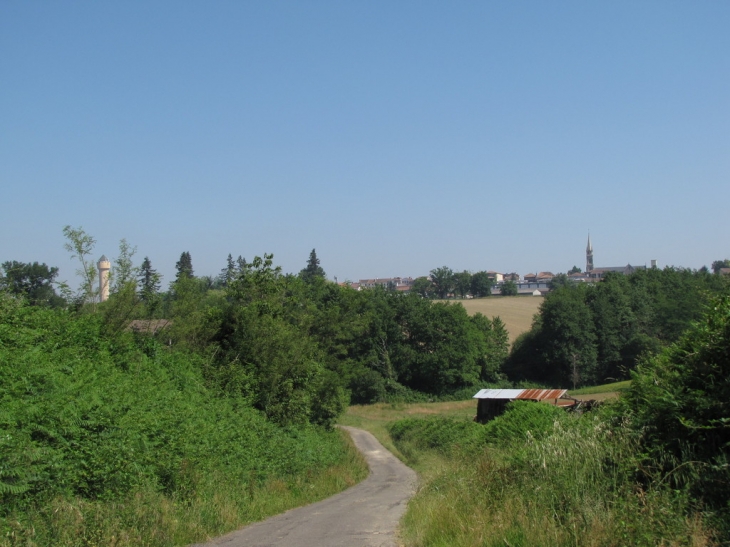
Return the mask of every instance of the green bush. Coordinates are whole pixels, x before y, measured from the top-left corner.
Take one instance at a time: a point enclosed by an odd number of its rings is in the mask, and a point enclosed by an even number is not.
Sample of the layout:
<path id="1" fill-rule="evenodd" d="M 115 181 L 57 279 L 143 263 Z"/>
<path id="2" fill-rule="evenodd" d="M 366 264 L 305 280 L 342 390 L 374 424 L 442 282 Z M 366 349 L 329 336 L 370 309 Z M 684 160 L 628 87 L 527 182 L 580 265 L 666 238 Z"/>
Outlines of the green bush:
<path id="1" fill-rule="evenodd" d="M 435 416 L 428 418 L 413 418 L 401 420 L 389 424 L 388 430 L 392 438 L 399 445 L 410 445 L 420 450 L 434 450 L 444 453 L 448 453 L 454 450 L 471 450 L 484 446 L 484 427 L 474 422 L 442 416 Z"/>
<path id="2" fill-rule="evenodd" d="M 285 478 L 329 467 L 342 456 L 342 444 L 338 433 L 307 425 L 285 428 L 274 425 L 242 398 L 218 396 L 206 387 L 201 371 L 203 364 L 194 354 L 177 352 L 147 339 L 138 344 L 131 333 L 121 333 L 106 339 L 101 333 L 102 319 L 94 315 L 76 316 L 64 311 L 26 307 L 9 298 L 0 298 L 0 519 L 46 504 L 52 499 L 119 500 L 136 491 L 151 490 L 177 499 L 194 496 L 202 477 L 219 475 L 242 484 L 260 485 L 276 477 Z M 324 422 L 333 419 L 344 399 L 335 397 L 316 419 Z"/>
<path id="3" fill-rule="evenodd" d="M 688 489 L 695 499 L 718 513 L 725 529 L 725 538 L 730 537 L 730 462 L 730 296 L 723 296 L 713 301 L 704 320 L 694 325 L 679 341 L 654 358 L 643 360 L 633 377 L 631 386 L 625 393 L 621 410 L 631 418 L 633 426 L 642 436 L 643 457 L 640 465 L 647 481 L 664 481 L 678 489 Z"/>
<path id="4" fill-rule="evenodd" d="M 487 442 L 498 444 L 511 443 L 517 441 L 525 441 L 528 436 L 534 439 L 542 438 L 552 433 L 556 425 L 565 422 L 568 417 L 565 410 L 553 405 L 518 400 L 508 403 L 505 413 L 490 421 L 484 425 Z"/>

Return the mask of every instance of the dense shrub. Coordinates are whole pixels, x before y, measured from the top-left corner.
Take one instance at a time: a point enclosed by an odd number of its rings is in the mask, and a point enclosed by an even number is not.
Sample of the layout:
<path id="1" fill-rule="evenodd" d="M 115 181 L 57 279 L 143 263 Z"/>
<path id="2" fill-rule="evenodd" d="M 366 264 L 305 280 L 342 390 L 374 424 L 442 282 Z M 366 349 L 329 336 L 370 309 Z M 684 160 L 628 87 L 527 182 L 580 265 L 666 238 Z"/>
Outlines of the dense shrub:
<path id="1" fill-rule="evenodd" d="M 284 477 L 326 467 L 340 458 L 342 447 L 338 434 L 307 426 L 279 428 L 240 398 L 216 396 L 205 387 L 200 363 L 194 354 L 180 353 L 147 340 L 139 345 L 129 332 L 105 339 L 100 333 L 101 320 L 97 315 L 74 316 L 64 311 L 26 307 L 9 298 L 0 298 L 0 513 L 0 518 L 47 502 L 52 498 L 116 499 L 138 489 L 150 489 L 174 496 L 193 495 L 196 482 L 193 478 L 217 473 L 244 484 L 260 484 L 274 477 Z"/>
<path id="2" fill-rule="evenodd" d="M 529 437 L 533 439 L 539 439 L 553 433 L 556 426 L 561 423 L 565 423 L 568 417 L 564 409 L 551 405 L 517 400 L 509 403 L 505 413 L 490 421 L 484 425 L 486 438 L 490 443 L 505 444 L 517 441 L 524 442 Z"/>
<path id="3" fill-rule="evenodd" d="M 442 452 L 449 452 L 455 449 L 474 449 L 484 445 L 484 427 L 474 422 L 441 416 L 436 416 L 429 418 L 416 418 L 400 420 L 389 424 L 388 430 L 394 441 L 401 445 L 410 445 L 420 450 L 430 449 Z"/>
<path id="4" fill-rule="evenodd" d="M 713 301 L 704 320 L 699 322 L 676 343 L 655 358 L 644 360 L 634 373 L 631 387 L 626 391 L 620 411 L 631 416 L 633 426 L 642 436 L 643 455 L 641 468 L 647 475 L 646 480 L 663 480 L 677 488 L 687 488 L 698 501 L 719 512 L 729 538 L 730 494 L 730 297 L 724 296 Z"/>

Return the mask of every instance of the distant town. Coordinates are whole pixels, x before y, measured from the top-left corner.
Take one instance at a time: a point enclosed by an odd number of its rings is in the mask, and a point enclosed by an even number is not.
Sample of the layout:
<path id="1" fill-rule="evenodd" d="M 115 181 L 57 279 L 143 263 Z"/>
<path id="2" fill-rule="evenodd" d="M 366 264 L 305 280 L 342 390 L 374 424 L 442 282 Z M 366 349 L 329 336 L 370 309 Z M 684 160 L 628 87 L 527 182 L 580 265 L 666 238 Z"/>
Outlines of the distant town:
<path id="1" fill-rule="evenodd" d="M 535 273 L 528 273 L 521 276 L 517 272 L 504 273 L 491 270 L 486 272 L 491 284 L 491 295 L 503 294 L 502 285 L 507 282 L 513 282 L 516 286 L 517 294 L 524 295 L 529 294 L 540 296 L 550 291 L 552 281 L 557 275 L 549 271 L 542 271 Z M 601 280 L 607 273 L 611 272 L 625 275 L 629 275 L 640 269 L 646 269 L 646 266 L 634 266 L 630 264 L 623 266 L 595 267 L 593 257 L 593 248 L 589 235 L 586 250 L 586 263 L 584 272 L 575 267 L 566 274 L 569 280 L 575 282 L 596 282 Z M 372 289 L 379 286 L 400 292 L 407 292 L 412 289 L 415 281 L 414 277 L 394 277 L 390 278 L 361 279 L 356 282 L 340 282 L 340 286 L 348 286 L 356 290 Z M 650 262 L 650 267 L 657 267 L 657 261 L 653 258 Z M 431 280 L 431 276 L 423 276 L 427 279 Z M 467 293 L 466 298 L 473 297 Z"/>

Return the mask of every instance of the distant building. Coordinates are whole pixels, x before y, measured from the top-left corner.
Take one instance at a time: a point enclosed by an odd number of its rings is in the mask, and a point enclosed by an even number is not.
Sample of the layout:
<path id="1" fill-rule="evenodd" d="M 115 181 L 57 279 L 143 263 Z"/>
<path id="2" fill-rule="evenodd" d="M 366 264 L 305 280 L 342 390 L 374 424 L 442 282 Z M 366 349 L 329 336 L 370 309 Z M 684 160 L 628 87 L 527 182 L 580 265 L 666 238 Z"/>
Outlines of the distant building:
<path id="1" fill-rule="evenodd" d="M 589 273 L 587 277 L 591 279 L 599 279 L 603 278 L 606 274 L 610 272 L 619 273 L 625 275 L 629 275 L 633 273 L 638 270 L 643 270 L 647 268 L 644 266 L 634 266 L 627 264 L 626 266 L 612 267 L 605 267 L 595 268 Z"/>
<path id="2" fill-rule="evenodd" d="M 504 282 L 505 278 L 504 274 L 498 272 L 492 271 L 487 271 L 487 275 L 489 279 L 493 281 L 495 283 L 499 283 Z"/>
<path id="3" fill-rule="evenodd" d="M 555 275 L 551 272 L 540 272 L 536 274 L 529 273 L 524 276 L 524 281 L 530 283 L 549 283 Z"/>
<path id="4" fill-rule="evenodd" d="M 586 266 L 585 271 L 587 275 L 592 271 L 594 267 L 593 258 L 593 250 L 590 238 L 590 234 L 589 233 L 586 251 Z"/>
<path id="5" fill-rule="evenodd" d="M 625 266 L 609 267 L 594 267 L 593 256 L 593 250 L 589 234 L 586 252 L 586 270 L 584 274 L 570 274 L 570 278 L 577 281 L 590 281 L 599 280 L 604 277 L 607 273 L 612 272 L 619 273 L 625 275 L 629 275 L 638 270 L 646 269 L 646 266 L 632 266 L 630 263 Z M 652 267 L 656 267 L 656 260 L 652 260 Z"/>
<path id="6" fill-rule="evenodd" d="M 409 291 L 415 280 L 411 277 L 395 277 L 393 278 L 384 278 L 362 279 L 357 282 L 350 282 L 340 283 L 341 286 L 348 286 L 356 290 L 368 289 L 372 289 L 378 286 L 395 290 L 401 292 Z"/>

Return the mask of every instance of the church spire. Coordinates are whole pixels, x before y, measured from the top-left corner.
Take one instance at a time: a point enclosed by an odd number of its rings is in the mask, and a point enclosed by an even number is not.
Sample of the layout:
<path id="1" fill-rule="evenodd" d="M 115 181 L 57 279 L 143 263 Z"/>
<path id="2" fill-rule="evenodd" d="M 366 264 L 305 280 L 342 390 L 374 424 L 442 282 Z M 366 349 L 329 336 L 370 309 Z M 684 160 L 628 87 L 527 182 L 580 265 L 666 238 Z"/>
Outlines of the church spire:
<path id="1" fill-rule="evenodd" d="M 586 274 L 593 270 L 593 250 L 590 238 L 590 234 L 588 234 L 588 240 L 586 250 Z"/>

